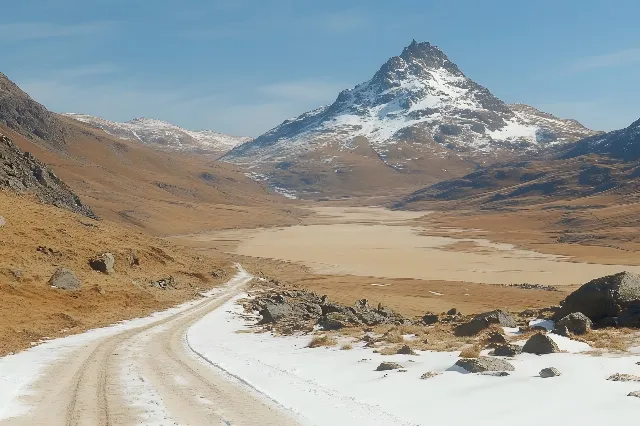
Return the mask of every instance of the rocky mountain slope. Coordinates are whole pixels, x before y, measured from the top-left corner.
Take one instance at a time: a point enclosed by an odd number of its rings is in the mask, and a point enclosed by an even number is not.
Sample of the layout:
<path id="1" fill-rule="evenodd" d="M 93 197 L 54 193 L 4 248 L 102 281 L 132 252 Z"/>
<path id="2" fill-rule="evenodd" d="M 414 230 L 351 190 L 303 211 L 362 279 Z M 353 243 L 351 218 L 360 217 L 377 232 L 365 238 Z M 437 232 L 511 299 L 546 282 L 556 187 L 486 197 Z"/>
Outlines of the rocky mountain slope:
<path id="1" fill-rule="evenodd" d="M 92 210 L 81 202 L 80 198 L 43 163 L 27 152 L 23 152 L 8 138 L 0 133 L 0 188 L 8 189 L 19 194 L 34 194 L 42 202 L 64 208 L 92 218 L 97 218 Z"/>
<path id="2" fill-rule="evenodd" d="M 136 118 L 130 121 L 122 123 L 106 120 L 101 118 L 83 114 L 68 113 L 64 115 L 103 130 L 109 134 L 120 139 L 136 140 L 155 148 L 187 152 L 210 152 L 220 154 L 225 153 L 237 145 L 250 141 L 253 138 L 232 136 L 208 130 L 200 131 L 193 131 L 185 129 L 164 121 L 148 118 Z"/>
<path id="3" fill-rule="evenodd" d="M 404 49 L 401 55 L 389 59 L 370 80 L 342 92 L 332 105 L 319 108 L 287 121 L 252 141 L 236 147 L 221 159 L 261 169 L 266 178 L 283 180 L 280 172 L 274 173 L 273 168 L 289 167 L 306 161 L 307 167 L 319 162 L 339 165 L 343 170 L 346 164 L 340 164 L 344 153 L 356 151 L 366 145 L 366 149 L 386 166 L 400 172 L 411 173 L 433 173 L 447 168 L 446 163 L 485 163 L 530 153 L 535 154 L 544 150 L 596 134 L 576 121 L 558 118 L 526 105 L 508 105 L 493 95 L 489 90 L 470 79 L 438 48 L 428 43 L 418 43 L 414 41 Z M 272 167 L 264 167 L 264 163 L 270 163 Z"/>
<path id="4" fill-rule="evenodd" d="M 24 184 L 26 178 L 29 185 L 41 184 L 37 176 L 49 186 L 57 182 L 49 169 L 64 182 L 101 218 L 133 226 L 153 233 L 166 235 L 229 227 L 295 223 L 300 211 L 291 206 L 281 197 L 270 194 L 264 188 L 231 165 L 215 161 L 211 155 L 183 155 L 170 151 L 158 151 L 137 141 L 121 140 L 89 125 L 63 115 L 52 113 L 32 99 L 14 84 L 8 81 L 0 87 L 2 117 L 15 117 L 12 121 L 0 121 L 0 132 L 9 138 L 18 149 L 30 153 L 29 163 L 16 171 L 9 166 L 8 172 L 19 175 L 10 185 Z M 64 199 L 74 203 L 73 194 Z M 39 165 L 35 159 L 47 164 L 48 168 Z M 6 158 L 21 156 L 19 152 Z"/>
<path id="5" fill-rule="evenodd" d="M 418 190 L 396 203 L 394 207 L 418 209 L 426 207 L 425 203 L 446 202 L 455 208 L 477 206 L 487 209 L 498 209 L 563 199 L 567 200 L 603 194 L 616 198 L 624 197 L 629 201 L 636 201 L 640 182 L 640 119 L 627 128 L 583 139 L 553 157 L 542 160 L 508 162 L 498 163 L 479 169 L 462 177 L 443 181 Z"/>
<path id="6" fill-rule="evenodd" d="M 34 140 L 47 144 L 51 147 L 58 149 L 64 149 L 65 143 L 65 137 L 63 127 L 57 118 L 56 114 L 50 112 L 24 92 L 4 74 L 0 72 L 0 124 L 12 130 L 17 131 L 29 139 Z"/>
<path id="7" fill-rule="evenodd" d="M 626 128 L 584 139 L 566 153 L 562 158 L 572 158 L 583 155 L 590 154 L 598 154 L 626 161 L 634 161 L 640 159 L 640 119 L 639 119 Z"/>

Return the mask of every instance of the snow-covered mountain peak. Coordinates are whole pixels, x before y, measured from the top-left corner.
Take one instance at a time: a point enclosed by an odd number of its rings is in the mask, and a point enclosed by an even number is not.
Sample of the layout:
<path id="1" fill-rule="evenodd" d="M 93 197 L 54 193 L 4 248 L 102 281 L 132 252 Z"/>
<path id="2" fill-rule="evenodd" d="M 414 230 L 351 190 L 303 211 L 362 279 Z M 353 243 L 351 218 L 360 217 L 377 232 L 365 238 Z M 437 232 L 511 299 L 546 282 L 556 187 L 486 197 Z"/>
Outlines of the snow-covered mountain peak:
<path id="1" fill-rule="evenodd" d="M 94 127 L 99 128 L 112 135 L 121 139 L 137 140 L 145 144 L 164 149 L 180 151 L 203 151 L 221 154 L 240 144 L 252 140 L 248 137 L 236 137 L 208 130 L 200 131 L 194 131 L 185 129 L 168 122 L 152 118 L 138 117 L 123 123 L 106 120 L 101 118 L 83 114 L 68 113 L 67 116 L 86 123 Z"/>
<path id="2" fill-rule="evenodd" d="M 571 120 L 563 120 L 522 105 L 509 106 L 492 94 L 489 90 L 470 79 L 437 47 L 429 43 L 419 43 L 414 40 L 402 53 L 387 60 L 371 79 L 340 93 L 333 105 L 314 110 L 287 121 L 251 142 L 235 148 L 223 159 L 240 163 L 280 159 L 317 149 L 330 142 L 339 142 L 346 151 L 355 145 L 351 142 L 358 137 L 364 137 L 378 155 L 393 167 L 403 167 L 409 159 L 402 158 L 404 154 L 397 152 L 393 155 L 397 160 L 390 160 L 390 151 L 399 151 L 404 144 L 411 144 L 413 151 L 453 151 L 455 155 L 469 157 L 485 156 L 495 157 L 504 151 L 514 152 L 533 151 L 552 145 L 574 141 L 596 133 Z"/>

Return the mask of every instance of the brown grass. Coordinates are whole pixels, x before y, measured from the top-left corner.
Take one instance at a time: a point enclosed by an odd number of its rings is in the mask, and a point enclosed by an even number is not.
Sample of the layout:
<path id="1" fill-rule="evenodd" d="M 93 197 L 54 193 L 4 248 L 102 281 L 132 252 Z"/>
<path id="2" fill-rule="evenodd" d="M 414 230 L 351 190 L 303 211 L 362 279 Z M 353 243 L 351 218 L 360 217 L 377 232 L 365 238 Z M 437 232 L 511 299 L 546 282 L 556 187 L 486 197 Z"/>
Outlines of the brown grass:
<path id="1" fill-rule="evenodd" d="M 353 345 L 351 344 L 346 344 L 342 345 L 340 349 L 343 350 L 351 350 L 353 349 Z"/>
<path id="2" fill-rule="evenodd" d="M 467 347 L 462 350 L 459 356 L 462 358 L 478 358 L 483 348 L 480 344 L 475 344 Z"/>
<path id="3" fill-rule="evenodd" d="M 324 347 L 331 347 L 337 345 L 337 341 L 334 337 L 327 335 L 322 335 L 320 336 L 315 336 L 307 346 L 307 347 L 311 348 Z"/>

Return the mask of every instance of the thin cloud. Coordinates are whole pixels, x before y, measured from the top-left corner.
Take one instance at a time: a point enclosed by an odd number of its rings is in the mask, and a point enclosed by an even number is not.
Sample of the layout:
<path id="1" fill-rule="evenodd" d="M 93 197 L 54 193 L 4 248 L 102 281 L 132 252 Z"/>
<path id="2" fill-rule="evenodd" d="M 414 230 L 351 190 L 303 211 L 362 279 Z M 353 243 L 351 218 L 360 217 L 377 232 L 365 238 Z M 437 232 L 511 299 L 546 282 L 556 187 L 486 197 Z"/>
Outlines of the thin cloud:
<path id="1" fill-rule="evenodd" d="M 104 21 L 94 21 L 85 23 L 68 25 L 44 22 L 28 22 L 0 24 L 0 41 L 19 41 L 43 39 L 73 37 L 85 36 L 103 32 L 113 28 L 116 23 Z"/>
<path id="2" fill-rule="evenodd" d="M 334 12 L 325 14 L 311 20 L 315 27 L 326 34 L 333 35 L 341 35 L 348 34 L 365 30 L 369 28 L 371 24 L 371 19 L 361 12 L 353 9 Z"/>
<path id="3" fill-rule="evenodd" d="M 606 54 L 592 56 L 580 59 L 570 67 L 570 71 L 577 72 L 587 71 L 593 69 L 608 68 L 622 66 L 640 62 L 640 48 L 632 48 Z"/>

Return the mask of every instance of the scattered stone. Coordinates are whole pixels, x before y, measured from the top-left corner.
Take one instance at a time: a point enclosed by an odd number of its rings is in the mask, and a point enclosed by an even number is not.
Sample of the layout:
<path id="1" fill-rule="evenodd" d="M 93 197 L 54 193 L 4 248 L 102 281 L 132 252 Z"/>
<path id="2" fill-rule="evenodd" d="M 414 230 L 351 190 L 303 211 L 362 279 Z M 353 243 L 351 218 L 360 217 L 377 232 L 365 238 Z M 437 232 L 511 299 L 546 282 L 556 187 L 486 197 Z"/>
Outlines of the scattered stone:
<path id="1" fill-rule="evenodd" d="M 140 266 L 140 260 L 136 252 L 134 251 L 133 251 L 129 253 L 128 258 L 128 262 L 130 267 Z"/>
<path id="2" fill-rule="evenodd" d="M 14 279 L 19 281 L 20 279 L 23 275 L 23 271 L 19 269 L 9 269 L 10 274 L 12 275 Z"/>
<path id="3" fill-rule="evenodd" d="M 375 371 L 384 371 L 402 369 L 402 365 L 398 364 L 399 363 L 387 362 L 382 362 L 376 369 Z"/>
<path id="4" fill-rule="evenodd" d="M 500 345 L 495 348 L 492 355 L 496 356 L 513 357 L 522 353 L 522 347 L 516 345 L 508 344 Z"/>
<path id="5" fill-rule="evenodd" d="M 539 333 L 532 336 L 525 344 L 521 350 L 526 353 L 530 353 L 540 355 L 545 354 L 556 353 L 560 352 L 560 350 L 556 343 L 547 335 L 542 333 Z"/>
<path id="6" fill-rule="evenodd" d="M 558 288 L 551 286 L 547 285 L 535 284 L 524 283 L 520 284 L 510 284 L 509 287 L 521 288 L 522 289 L 533 290 L 554 291 L 559 291 Z"/>
<path id="7" fill-rule="evenodd" d="M 623 374 L 617 373 L 612 375 L 606 380 L 610 381 L 619 382 L 640 382 L 640 376 L 633 375 L 629 374 Z"/>
<path id="8" fill-rule="evenodd" d="M 351 316 L 336 312 L 330 312 L 321 319 L 319 323 L 323 328 L 325 330 L 339 330 L 343 328 L 348 327 L 351 323 L 350 317 Z"/>
<path id="9" fill-rule="evenodd" d="M 472 336 L 488 328 L 493 324 L 498 324 L 504 327 L 510 327 L 514 328 L 517 327 L 515 319 L 508 313 L 501 310 L 490 311 L 476 316 L 470 322 L 459 325 L 455 329 L 455 334 L 458 336 Z"/>
<path id="10" fill-rule="evenodd" d="M 165 290 L 169 288 L 174 288 L 176 287 L 175 280 L 172 275 L 168 277 L 153 281 L 149 284 L 153 287 L 159 288 L 163 290 Z"/>
<path id="11" fill-rule="evenodd" d="M 458 360 L 455 365 L 462 368 L 467 371 L 473 373 L 477 373 L 487 371 L 514 371 L 515 369 L 511 364 L 504 360 L 498 358 L 484 357 L 480 357 L 478 358 L 466 358 Z"/>
<path id="12" fill-rule="evenodd" d="M 82 284 L 75 274 L 71 269 L 67 268 L 58 268 L 49 280 L 49 284 L 54 287 L 59 289 L 66 290 L 78 290 L 81 288 Z"/>
<path id="13" fill-rule="evenodd" d="M 453 308 L 446 312 L 446 314 L 452 316 L 459 315 L 459 313 L 457 309 L 455 308 Z"/>
<path id="14" fill-rule="evenodd" d="M 563 332 L 567 331 L 573 334 L 578 335 L 584 334 L 591 330 L 593 324 L 591 320 L 585 315 L 579 312 L 575 312 L 568 315 L 557 321 L 554 327 L 554 333 L 565 336 L 568 334 L 560 334 Z M 557 329 L 559 332 L 555 333 Z"/>
<path id="15" fill-rule="evenodd" d="M 89 259 L 89 264 L 92 269 L 106 274 L 112 274 L 116 271 L 114 270 L 115 262 L 115 257 L 110 253 L 104 253 L 97 256 L 90 260 Z"/>
<path id="16" fill-rule="evenodd" d="M 557 369 L 553 367 L 548 367 L 550 368 L 545 368 L 541 370 L 539 374 L 541 378 L 549 378 L 559 376 L 562 374 Z"/>
<path id="17" fill-rule="evenodd" d="M 572 313 L 580 312 L 596 323 L 605 318 L 616 317 L 632 303 L 640 300 L 640 275 L 628 271 L 595 279 L 585 284 L 571 294 L 562 302 L 561 307 L 553 319 L 558 320 Z"/>
<path id="18" fill-rule="evenodd" d="M 431 325 L 435 324 L 439 322 L 439 316 L 436 314 L 428 312 L 423 316 L 422 321 L 425 325 Z"/>
<path id="19" fill-rule="evenodd" d="M 408 370 L 404 369 L 401 369 L 397 370 L 397 372 L 408 372 Z"/>
<path id="20" fill-rule="evenodd" d="M 398 349 L 397 354 L 408 355 L 417 355 L 417 354 L 409 345 L 405 345 Z"/>
<path id="21" fill-rule="evenodd" d="M 56 257 L 61 257 L 62 255 L 63 254 L 59 251 L 49 247 L 43 246 L 38 246 L 35 250 L 46 255 Z"/>
<path id="22" fill-rule="evenodd" d="M 419 378 L 424 380 L 429 379 L 438 376 L 442 374 L 441 372 L 436 372 L 430 371 L 425 373 Z"/>
<path id="23" fill-rule="evenodd" d="M 6 219 L 2 216 L 0 216 L 0 227 L 2 227 L 6 225 Z"/>
<path id="24" fill-rule="evenodd" d="M 627 396 L 637 397 L 640 398 L 640 391 L 633 391 L 635 392 L 630 392 Z"/>

